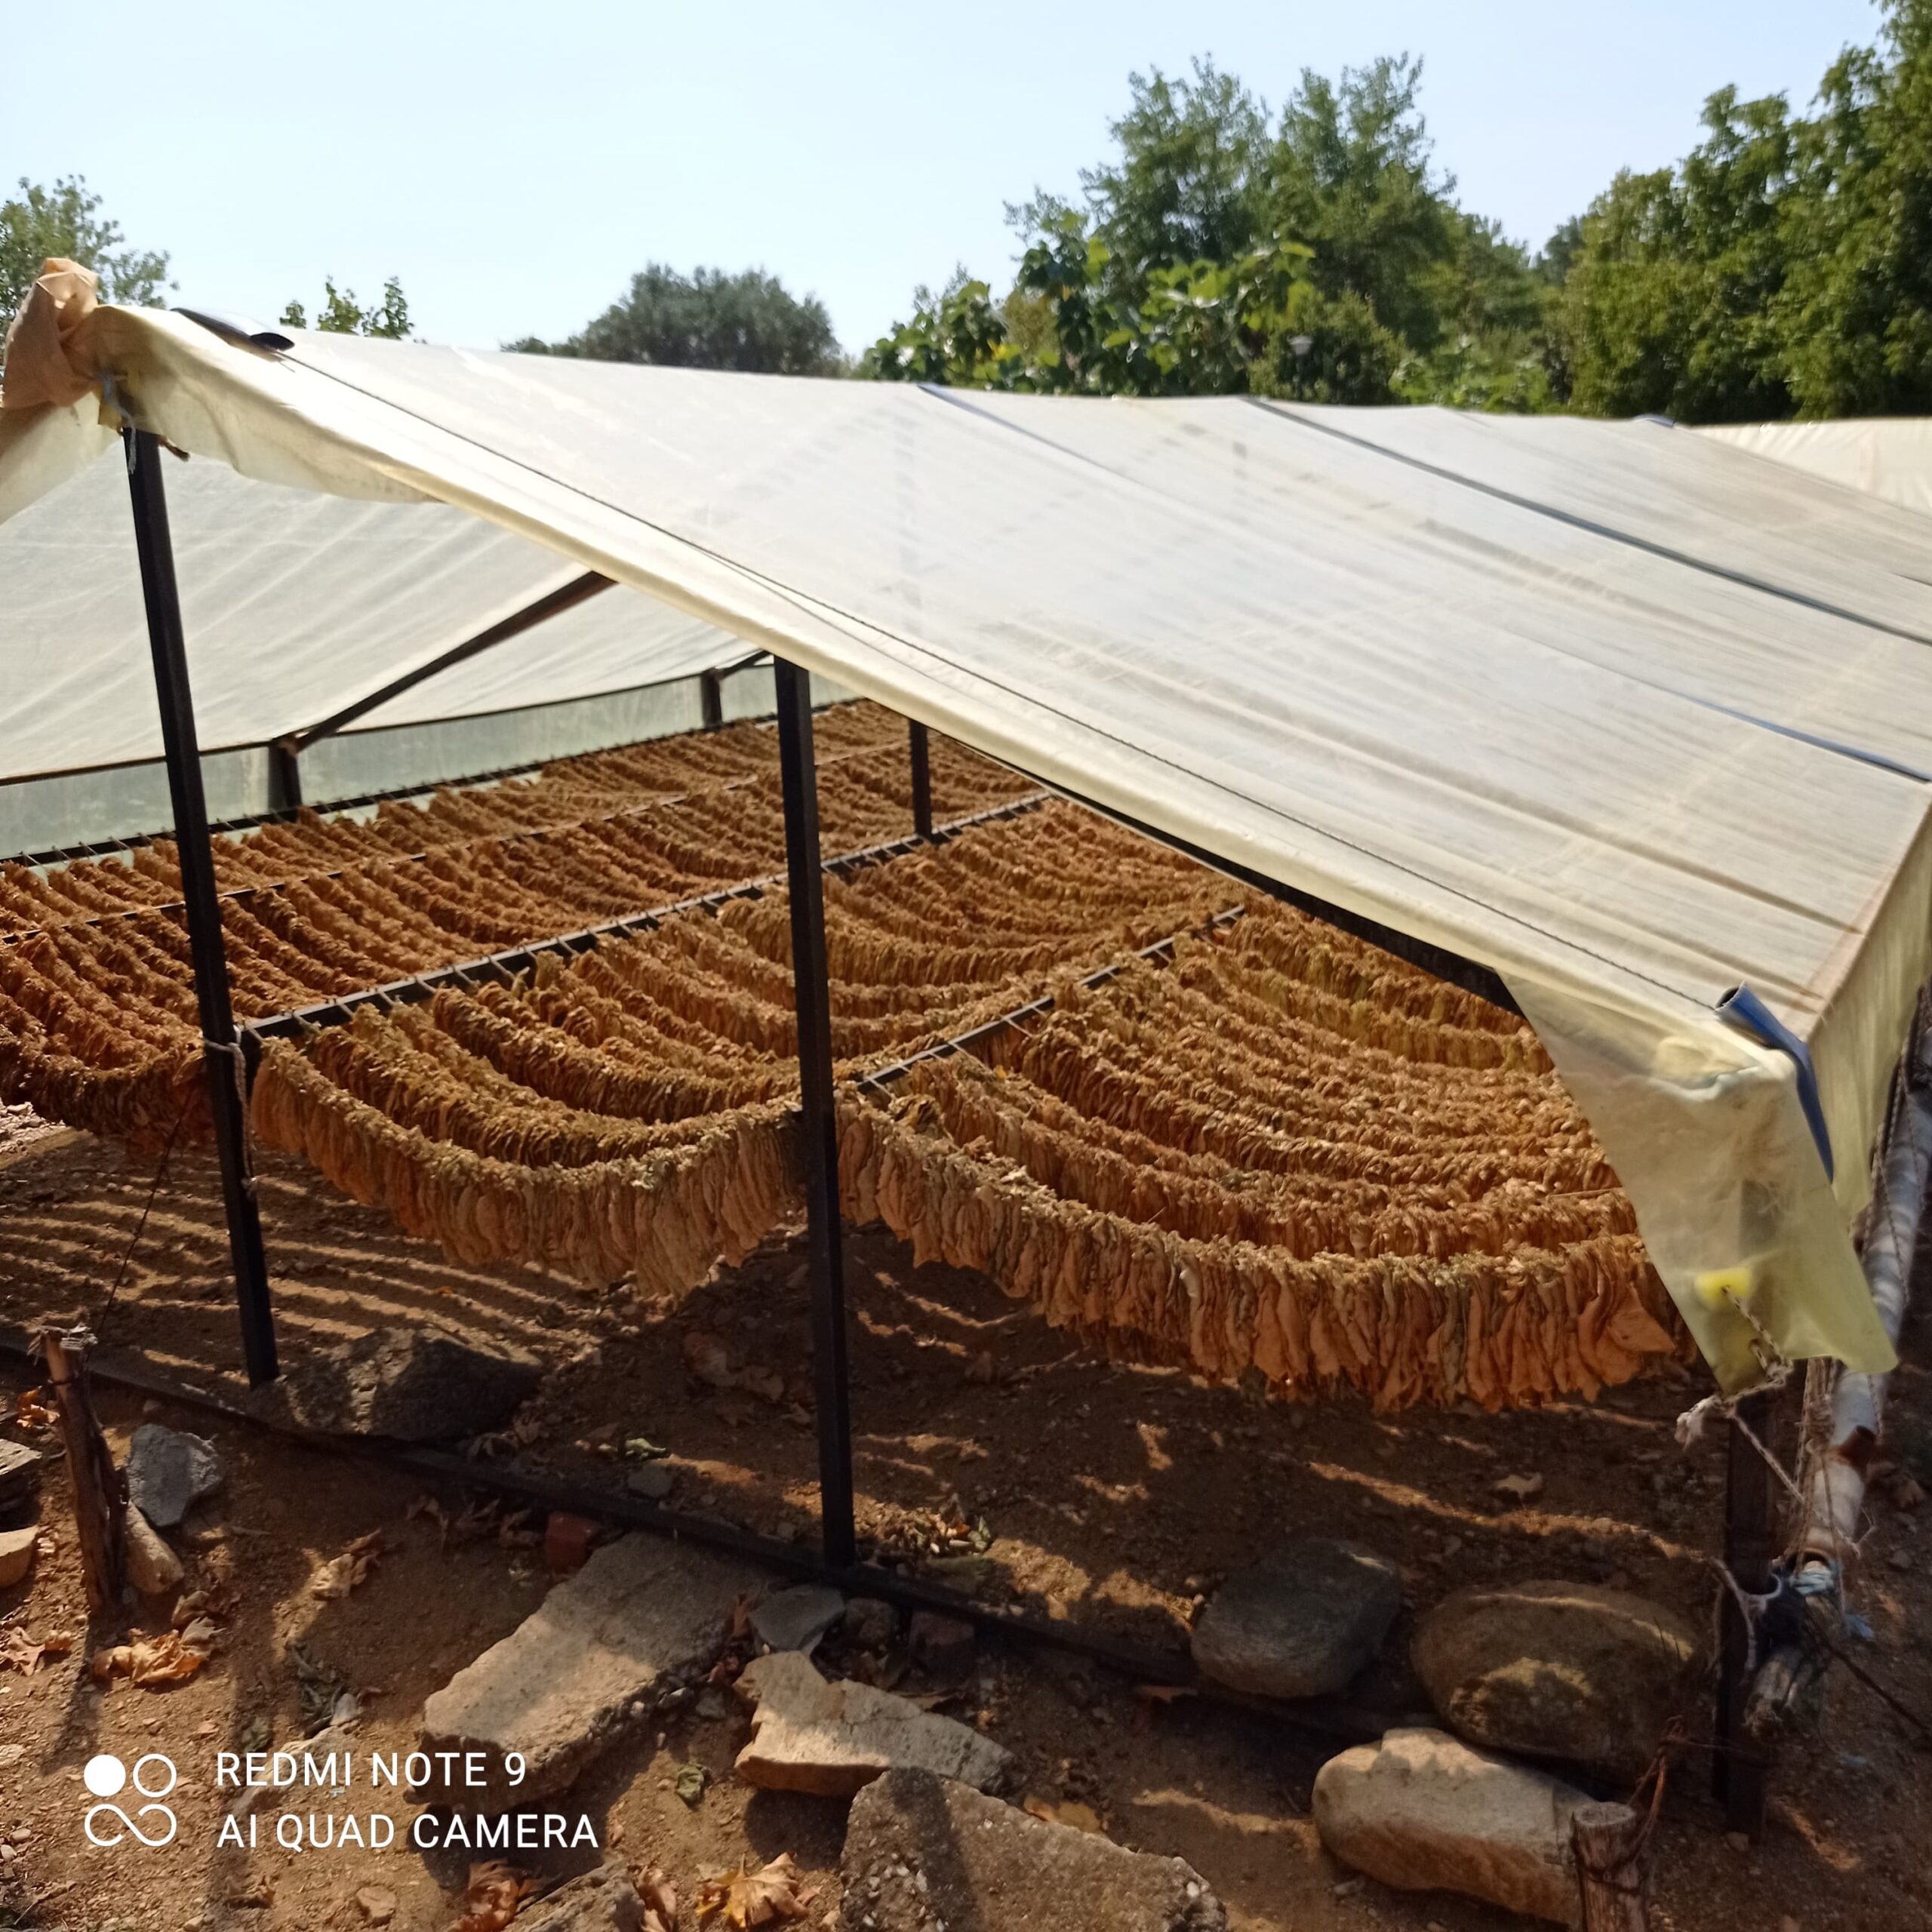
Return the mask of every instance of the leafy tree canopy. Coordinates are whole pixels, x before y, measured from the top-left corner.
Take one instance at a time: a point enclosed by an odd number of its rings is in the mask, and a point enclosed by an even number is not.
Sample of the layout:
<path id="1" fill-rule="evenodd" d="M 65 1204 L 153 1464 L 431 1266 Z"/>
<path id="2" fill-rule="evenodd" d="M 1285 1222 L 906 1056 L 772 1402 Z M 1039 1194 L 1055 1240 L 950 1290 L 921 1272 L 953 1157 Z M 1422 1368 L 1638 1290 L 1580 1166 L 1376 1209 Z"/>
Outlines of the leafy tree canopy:
<path id="1" fill-rule="evenodd" d="M 411 325 L 407 300 L 398 278 L 392 276 L 386 281 L 380 300 L 365 309 L 351 290 L 337 288 L 331 277 L 325 277 L 324 298 L 311 325 L 304 305 L 298 300 L 290 300 L 279 319 L 285 327 L 393 340 L 408 339 Z"/>
<path id="2" fill-rule="evenodd" d="M 1117 154 L 1082 174 L 1079 204 L 1044 191 L 1008 213 L 1025 247 L 1012 289 L 1001 300 L 961 272 L 938 297 L 915 291 L 914 315 L 866 352 L 860 373 L 879 378 L 1147 394 L 1252 392 L 1350 402 L 1444 398 L 1489 406 L 1535 406 L 1547 398 L 1539 330 L 1546 296 L 1522 251 L 1455 204 L 1453 180 L 1435 174 L 1417 97 L 1420 64 L 1406 58 L 1381 60 L 1333 82 L 1309 72 L 1278 118 L 1235 77 L 1197 60 L 1189 76 L 1132 75 L 1129 109 L 1112 127 Z"/>
<path id="3" fill-rule="evenodd" d="M 17 196 L 0 204 L 0 328 L 15 313 L 48 257 L 65 257 L 92 270 L 100 277 L 103 300 L 130 306 L 157 306 L 166 283 L 169 257 L 164 253 L 139 250 L 128 245 L 118 224 L 100 217 L 100 198 L 88 189 L 83 177 L 58 178 L 51 187 L 20 180 Z"/>
<path id="4" fill-rule="evenodd" d="M 700 267 L 688 278 L 663 264 L 652 263 L 633 277 L 629 294 L 565 342 L 549 343 L 531 337 L 505 346 L 518 352 L 583 357 L 595 360 L 798 375 L 836 375 L 844 368 L 828 312 L 817 297 L 793 297 L 778 278 L 754 269 L 737 274 Z"/>

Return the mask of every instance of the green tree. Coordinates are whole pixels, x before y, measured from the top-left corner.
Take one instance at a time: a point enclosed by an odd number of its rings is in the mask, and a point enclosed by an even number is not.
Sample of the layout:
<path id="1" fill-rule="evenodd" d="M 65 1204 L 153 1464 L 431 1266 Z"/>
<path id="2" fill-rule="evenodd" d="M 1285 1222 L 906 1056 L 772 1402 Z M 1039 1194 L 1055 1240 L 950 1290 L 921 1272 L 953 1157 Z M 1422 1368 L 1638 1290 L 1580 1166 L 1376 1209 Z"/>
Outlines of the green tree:
<path id="1" fill-rule="evenodd" d="M 411 325 L 408 303 L 398 279 L 392 275 L 385 283 L 380 300 L 366 308 L 361 306 L 352 290 L 338 289 L 331 276 L 325 278 L 325 295 L 312 325 L 318 331 L 355 334 L 392 340 L 407 339 Z M 310 328 L 304 305 L 297 300 L 288 303 L 280 319 L 284 326 L 300 329 Z"/>
<path id="2" fill-rule="evenodd" d="M 793 297 L 778 278 L 753 269 L 736 275 L 700 267 L 688 278 L 662 264 L 651 263 L 633 278 L 628 294 L 566 341 L 552 343 L 529 337 L 505 346 L 517 352 L 574 356 L 604 361 L 800 375 L 842 374 L 844 366 L 828 312 L 817 297 Z"/>
<path id="3" fill-rule="evenodd" d="M 1128 111 L 1111 125 L 1117 153 L 1082 174 L 1080 205 L 1046 190 L 1007 212 L 1026 248 L 1011 291 L 998 301 L 980 284 L 971 314 L 949 299 L 916 292 L 914 314 L 861 358 L 860 373 L 888 378 L 1153 395 L 1252 391 L 1345 402 L 1450 398 L 1493 408 L 1546 407 L 1551 396 L 1543 321 L 1546 296 L 1523 251 L 1454 203 L 1453 180 L 1435 174 L 1417 98 L 1421 66 L 1404 57 L 1345 72 L 1335 83 L 1306 72 L 1277 124 L 1264 101 L 1204 59 L 1185 76 L 1132 75 Z"/>
<path id="4" fill-rule="evenodd" d="M 1793 183 L 1782 211 L 1788 269 L 1774 303 L 1774 321 L 1784 346 L 1784 378 L 1799 412 L 1807 416 L 1932 412 L 1932 0 L 1887 0 L 1881 48 L 1847 51 L 1824 77 L 1817 115 L 1796 128 Z"/>
<path id="5" fill-rule="evenodd" d="M 0 204 L 0 328 L 15 313 L 48 257 L 65 257 L 94 271 L 100 278 L 102 299 L 133 306 L 157 306 L 166 283 L 168 256 L 128 246 L 118 224 L 100 216 L 100 198 L 88 189 L 83 177 L 58 178 L 51 187 L 20 180 L 18 196 Z"/>
<path id="6" fill-rule="evenodd" d="M 1786 344 L 1777 314 L 1789 259 L 1790 205 L 1795 192 L 1794 126 L 1781 97 L 1743 102 L 1728 88 L 1711 96 L 1703 116 L 1708 135 L 1677 169 L 1619 176 L 1582 219 L 1554 315 L 1573 405 L 1586 413 L 1617 415 L 1655 412 L 1690 421 L 1757 420 L 1789 414 Z"/>

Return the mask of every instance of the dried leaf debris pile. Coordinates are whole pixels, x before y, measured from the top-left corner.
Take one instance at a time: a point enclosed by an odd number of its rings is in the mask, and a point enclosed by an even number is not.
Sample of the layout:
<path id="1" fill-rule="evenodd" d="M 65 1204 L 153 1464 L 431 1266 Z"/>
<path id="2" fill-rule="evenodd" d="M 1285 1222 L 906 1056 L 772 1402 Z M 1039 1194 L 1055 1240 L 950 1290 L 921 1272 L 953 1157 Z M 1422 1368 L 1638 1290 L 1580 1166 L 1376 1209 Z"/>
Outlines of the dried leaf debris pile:
<path id="1" fill-rule="evenodd" d="M 1211 926 L 1236 890 L 1187 862 L 1067 806 L 1053 805 L 826 886 L 846 1211 L 910 1238 L 918 1255 L 980 1270 L 1093 1346 L 1305 1395 L 1352 1386 L 1385 1408 L 1471 1396 L 1491 1408 L 1596 1391 L 1684 1343 L 1603 1155 L 1519 1020 L 1278 905 L 1253 898 L 1232 925 Z M 776 893 L 685 916 L 520 977 L 272 1046 L 256 1085 L 254 1131 L 465 1263 L 515 1259 L 560 1267 L 592 1286 L 629 1275 L 641 1294 L 674 1298 L 750 1250 L 798 1201 L 789 1115 L 795 1088 L 787 903 Z M 981 1051 L 924 1060 L 891 1086 L 866 1077 L 1050 993 L 1052 1010 L 989 1035 Z M 1172 964 L 1137 964 L 1097 989 L 1081 976 L 1178 934 Z"/>
<path id="2" fill-rule="evenodd" d="M 369 817 L 303 816 L 215 844 L 234 1005 L 241 1020 L 265 1017 L 783 870 L 784 850 L 775 736 L 769 726 L 750 722 L 556 762 L 531 780 L 435 792 L 426 804 L 389 801 Z M 47 869 L 0 864 L 0 1100 L 29 1103 L 41 1116 L 121 1140 L 139 1152 L 207 1131 L 200 1041 L 176 852 L 165 840 L 128 854 Z M 819 720 L 821 817 L 828 853 L 902 837 L 909 826 L 910 796 L 904 722 L 878 707 L 863 703 L 830 709 Z M 1026 781 L 943 740 L 933 746 L 934 804 L 940 817 L 962 816 L 1024 794 Z"/>

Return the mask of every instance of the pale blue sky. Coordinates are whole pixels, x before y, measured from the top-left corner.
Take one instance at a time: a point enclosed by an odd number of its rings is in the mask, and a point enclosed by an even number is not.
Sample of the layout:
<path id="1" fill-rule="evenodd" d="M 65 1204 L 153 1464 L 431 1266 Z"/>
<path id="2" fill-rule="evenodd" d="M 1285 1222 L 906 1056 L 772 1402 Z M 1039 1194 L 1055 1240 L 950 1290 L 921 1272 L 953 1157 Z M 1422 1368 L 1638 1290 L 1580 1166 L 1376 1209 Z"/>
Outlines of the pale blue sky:
<path id="1" fill-rule="evenodd" d="M 1106 4 L 1017 9 L 736 4 L 671 8 L 611 0 L 331 0 L 318 7 L 97 0 L 80 18 L 57 8 L 12 6 L 5 35 L 14 85 L 0 128 L 0 183 L 82 171 L 134 239 L 172 251 L 180 302 L 272 318 L 291 294 L 313 299 L 327 271 L 370 297 L 395 272 L 429 339 L 485 346 L 520 334 L 565 334 L 612 300 L 645 260 L 767 267 L 825 300 L 846 346 L 858 348 L 905 311 L 915 281 L 942 280 L 957 260 L 997 281 L 1011 266 L 1001 205 L 1042 185 L 1071 192 L 1125 99 L 1128 71 L 1209 53 L 1277 103 L 1306 65 L 1325 71 L 1405 48 L 1426 60 L 1423 99 L 1441 164 L 1459 177 L 1463 199 L 1535 245 L 1625 166 L 1660 166 L 1693 142 L 1703 97 L 1723 82 L 1805 101 L 1841 46 L 1877 35 L 1872 0 L 1349 0 L 1349 4 Z"/>

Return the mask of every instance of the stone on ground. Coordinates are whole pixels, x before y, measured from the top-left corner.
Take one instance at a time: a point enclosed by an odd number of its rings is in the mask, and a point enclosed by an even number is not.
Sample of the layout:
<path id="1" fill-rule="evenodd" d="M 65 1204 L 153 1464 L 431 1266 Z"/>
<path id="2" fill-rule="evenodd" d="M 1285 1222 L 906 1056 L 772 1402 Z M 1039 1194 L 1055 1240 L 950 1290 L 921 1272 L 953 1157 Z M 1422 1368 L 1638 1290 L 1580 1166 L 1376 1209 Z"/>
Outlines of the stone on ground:
<path id="1" fill-rule="evenodd" d="M 977 1632 L 970 1622 L 928 1610 L 914 1612 L 908 1629 L 908 1647 L 913 1660 L 935 1680 L 950 1683 L 963 1678 L 972 1671 L 977 1659 Z"/>
<path id="2" fill-rule="evenodd" d="M 639 1932 L 644 1921 L 644 1904 L 626 1870 L 615 1861 L 599 1866 L 577 1878 L 517 1913 L 515 1932 Z"/>
<path id="3" fill-rule="evenodd" d="M 24 1580 L 34 1564 L 38 1534 L 38 1526 L 30 1525 L 20 1529 L 0 1532 L 0 1589 L 11 1587 Z"/>
<path id="4" fill-rule="evenodd" d="M 1322 1537 L 1292 1540 L 1227 1581 L 1194 1625 L 1191 1646 L 1198 1668 L 1220 1684 L 1253 1694 L 1288 1700 L 1339 1693 L 1375 1655 L 1401 1607 L 1401 1583 L 1395 1564 L 1358 1545 Z"/>
<path id="5" fill-rule="evenodd" d="M 0 1523 L 29 1511 L 38 1494 L 42 1458 L 41 1453 L 23 1444 L 0 1441 Z"/>
<path id="6" fill-rule="evenodd" d="M 842 1634 L 847 1641 L 860 1649 L 881 1651 L 893 1642 L 898 1629 L 898 1614 L 893 1604 L 876 1598 L 855 1597 L 847 1603 L 842 1620 Z"/>
<path id="7" fill-rule="evenodd" d="M 1226 1932 L 1226 1912 L 1198 1874 L 1181 1860 L 1132 1852 L 1101 1836 L 1036 1819 L 1005 1803 L 928 1772 L 898 1769 L 881 1776 L 861 1792 L 852 1805 L 841 1863 L 844 1925 L 876 1932 L 932 1932 L 937 1925 L 978 1932 Z"/>
<path id="8" fill-rule="evenodd" d="M 331 1434 L 371 1435 L 411 1442 L 430 1442 L 470 1436 L 500 1429 L 538 1387 L 543 1365 L 531 1355 L 493 1343 L 487 1347 L 433 1328 L 394 1327 L 377 1330 L 321 1349 L 304 1352 L 256 1401 L 306 1429 Z"/>
<path id="9" fill-rule="evenodd" d="M 165 1529 L 177 1527 L 191 1508 L 219 1490 L 224 1478 L 222 1462 L 211 1444 L 198 1436 L 149 1422 L 137 1427 L 132 1435 L 125 1470 L 129 1499 L 155 1527 Z"/>
<path id="10" fill-rule="evenodd" d="M 669 1497 L 675 1485 L 675 1473 L 665 1461 L 659 1460 L 649 1462 L 630 1473 L 626 1480 L 626 1487 L 630 1493 L 650 1501 L 663 1501 Z"/>
<path id="11" fill-rule="evenodd" d="M 983 1790 L 1001 1786 L 1011 1774 L 1013 1761 L 1006 1749 L 963 1724 L 872 1687 L 852 1681 L 828 1681 L 801 1652 L 777 1651 L 748 1663 L 737 1682 L 740 1693 L 755 1703 L 752 1738 L 735 1761 L 737 1774 L 753 1786 L 837 1797 L 850 1796 L 890 1770 L 910 1769 L 932 1772 Z"/>
<path id="12" fill-rule="evenodd" d="M 750 1626 L 758 1640 L 773 1651 L 793 1651 L 809 1654 L 844 1614 L 846 1602 L 842 1593 L 828 1586 L 806 1583 L 777 1592 L 755 1607 L 750 1613 Z"/>
<path id="13" fill-rule="evenodd" d="M 520 1626 L 428 1699 L 422 1718 L 423 1750 L 481 1750 L 486 1755 L 487 1786 L 451 1791 L 449 1800 L 485 1810 L 524 1804 L 563 1791 L 621 1731 L 633 1703 L 653 1711 L 669 1693 L 702 1678 L 721 1652 L 734 1601 L 761 1581 L 760 1574 L 725 1556 L 654 1536 L 632 1535 L 601 1547 Z M 503 1775 L 504 1754 L 521 1753 L 528 1774 L 513 1788 Z"/>
<path id="14" fill-rule="evenodd" d="M 178 1557 L 137 1509 L 131 1504 L 125 1506 L 124 1539 L 128 1580 L 143 1596 L 162 1596 L 179 1588 L 184 1579 L 183 1567 Z"/>
<path id="15" fill-rule="evenodd" d="M 1670 1611 L 1635 1595 L 1589 1584 L 1539 1580 L 1466 1588 L 1451 1594 L 1421 1620 L 1413 1644 L 1414 1661 L 1438 1712 L 1451 1730 L 1482 1746 L 1589 1765 L 1620 1777 L 1635 1777 L 1650 1764 L 1666 1723 L 1678 1710 L 1700 1647 L 1697 1631 Z"/>
<path id="16" fill-rule="evenodd" d="M 1315 1780 L 1312 1813 L 1325 1847 L 1340 1860 L 1395 1888 L 1453 1890 L 1524 1915 L 1570 1924 L 1580 1912 L 1571 1847 L 1571 1817 L 1587 1795 L 1552 1777 L 1481 1753 L 1440 1730 L 1391 1730 L 1378 1744 L 1355 1748 L 1324 1763 Z"/>

